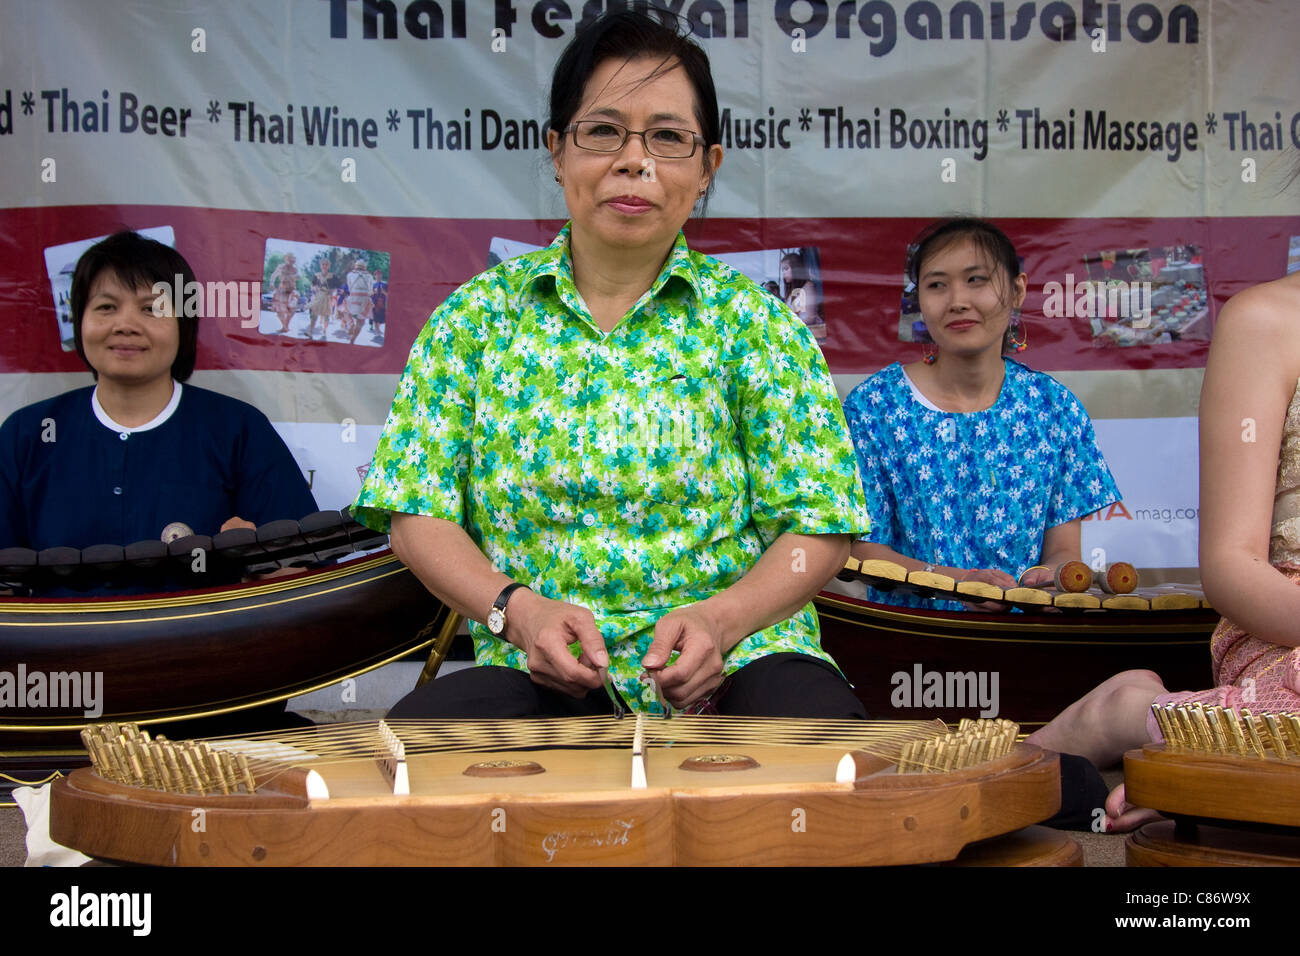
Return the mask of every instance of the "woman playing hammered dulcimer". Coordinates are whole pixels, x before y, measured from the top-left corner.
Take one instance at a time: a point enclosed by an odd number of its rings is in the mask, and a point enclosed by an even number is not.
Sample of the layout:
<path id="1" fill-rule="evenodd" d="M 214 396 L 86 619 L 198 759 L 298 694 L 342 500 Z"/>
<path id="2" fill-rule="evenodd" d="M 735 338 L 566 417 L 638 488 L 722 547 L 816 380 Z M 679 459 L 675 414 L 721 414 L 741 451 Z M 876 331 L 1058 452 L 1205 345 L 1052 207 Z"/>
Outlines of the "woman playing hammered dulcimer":
<path id="1" fill-rule="evenodd" d="M 570 715 L 694 706 L 732 715 L 865 717 L 849 685 L 822 649 L 812 597 L 845 564 L 851 537 L 869 527 L 854 454 L 827 366 L 803 322 L 748 278 L 688 248 L 681 229 L 711 188 L 722 160 L 717 99 L 706 55 L 685 36 L 644 13 L 622 12 L 598 18 L 579 31 L 556 65 L 551 89 L 548 146 L 570 220 L 550 247 L 504 263 L 464 284 L 439 307 L 416 341 L 355 510 L 360 520 L 391 533 L 394 550 L 435 595 L 471 620 L 478 665 L 421 686 L 392 710 L 396 717 Z"/>

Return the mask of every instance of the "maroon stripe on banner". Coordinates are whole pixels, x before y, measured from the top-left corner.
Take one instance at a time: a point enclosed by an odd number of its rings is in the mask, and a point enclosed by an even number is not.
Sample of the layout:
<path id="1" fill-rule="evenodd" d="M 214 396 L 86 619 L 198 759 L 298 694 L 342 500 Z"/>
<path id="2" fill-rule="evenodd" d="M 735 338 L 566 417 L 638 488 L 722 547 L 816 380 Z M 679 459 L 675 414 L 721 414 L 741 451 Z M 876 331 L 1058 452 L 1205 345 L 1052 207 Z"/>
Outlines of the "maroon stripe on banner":
<path id="1" fill-rule="evenodd" d="M 295 214 L 167 206 L 69 206 L 0 209 L 0 320 L 10 333 L 0 337 L 0 373 L 83 371 L 77 355 L 61 350 L 43 249 L 128 228 L 173 226 L 177 245 L 202 281 L 260 281 L 267 237 L 388 252 L 391 256 L 386 342 L 380 349 L 278 338 L 240 327 L 238 318 L 202 321 L 198 368 L 345 373 L 400 373 L 408 350 L 431 311 L 458 285 L 486 267 L 490 239 L 499 237 L 547 245 L 563 222 L 551 220 L 463 220 Z M 1300 235 L 1300 217 L 1120 219 L 998 219 L 1023 258 L 1031 289 L 1024 308 L 1030 347 L 1023 360 L 1042 370 L 1203 367 L 1214 314 L 1228 297 L 1249 286 L 1284 274 L 1290 236 Z M 827 336 L 822 346 L 833 372 L 850 374 L 871 372 L 895 360 L 911 360 L 919 354 L 918 345 L 897 341 L 904 250 L 925 219 L 708 219 L 692 223 L 687 231 L 693 247 L 711 254 L 808 247 L 819 249 Z M 1101 251 L 1198 246 L 1211 308 L 1193 339 L 1125 348 L 1099 346 L 1086 318 L 1044 317 L 1044 283 L 1088 278 L 1083 256 Z"/>

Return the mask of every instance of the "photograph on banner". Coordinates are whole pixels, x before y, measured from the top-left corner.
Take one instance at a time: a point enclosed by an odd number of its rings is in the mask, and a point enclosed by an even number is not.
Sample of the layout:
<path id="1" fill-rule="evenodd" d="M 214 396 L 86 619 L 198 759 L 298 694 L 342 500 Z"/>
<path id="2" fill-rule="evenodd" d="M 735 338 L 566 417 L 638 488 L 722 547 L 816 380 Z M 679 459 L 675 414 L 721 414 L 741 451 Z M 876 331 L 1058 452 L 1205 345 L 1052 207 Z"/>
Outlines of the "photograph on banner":
<path id="1" fill-rule="evenodd" d="M 63 351 L 68 352 L 75 350 L 71 298 L 72 279 L 77 261 L 92 246 L 109 236 L 101 235 L 44 248 L 45 265 L 55 310 L 58 337 Z M 175 244 L 174 230 L 170 225 L 135 230 L 142 236 L 156 240 L 174 248 Z"/>
<path id="2" fill-rule="evenodd" d="M 1286 274 L 1289 275 L 1300 270 L 1300 236 L 1291 236 L 1289 240 L 1289 250 L 1286 270 Z"/>
<path id="3" fill-rule="evenodd" d="M 383 346 L 388 299 L 388 279 L 390 275 L 390 254 L 380 251 L 268 238 L 265 245 L 261 311 L 258 329 L 262 334 L 332 344 L 345 344 L 378 348 Z"/>
<path id="4" fill-rule="evenodd" d="M 820 253 L 818 247 L 807 246 L 718 254 L 713 256 L 749 278 L 776 298 L 785 303 L 808 327 L 818 342 L 825 340 L 828 334 L 823 307 L 823 286 L 821 274 Z M 489 269 L 502 262 L 543 247 L 516 240 L 495 236 L 490 243 L 487 265 Z"/>
<path id="5" fill-rule="evenodd" d="M 1094 347 L 1151 345 L 1210 338 L 1209 301 L 1201 247 L 1182 243 L 1173 246 L 1095 251 L 1082 256 L 1087 275 L 1079 282 L 1070 274 L 1060 287 L 1045 287 L 1044 313 L 1050 316 L 1089 320 Z"/>

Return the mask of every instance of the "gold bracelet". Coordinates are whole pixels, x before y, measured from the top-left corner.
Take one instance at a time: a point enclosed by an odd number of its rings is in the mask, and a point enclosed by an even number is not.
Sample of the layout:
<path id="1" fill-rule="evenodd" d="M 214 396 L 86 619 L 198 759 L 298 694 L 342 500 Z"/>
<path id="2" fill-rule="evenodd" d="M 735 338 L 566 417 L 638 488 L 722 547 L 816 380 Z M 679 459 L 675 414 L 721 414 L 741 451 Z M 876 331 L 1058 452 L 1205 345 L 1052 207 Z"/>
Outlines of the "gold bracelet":
<path id="1" fill-rule="evenodd" d="M 1042 565 L 1036 565 L 1026 569 L 1017 580 L 1018 586 L 1023 586 L 1023 577 L 1031 571 L 1039 569 L 1053 573 L 1050 567 Z"/>

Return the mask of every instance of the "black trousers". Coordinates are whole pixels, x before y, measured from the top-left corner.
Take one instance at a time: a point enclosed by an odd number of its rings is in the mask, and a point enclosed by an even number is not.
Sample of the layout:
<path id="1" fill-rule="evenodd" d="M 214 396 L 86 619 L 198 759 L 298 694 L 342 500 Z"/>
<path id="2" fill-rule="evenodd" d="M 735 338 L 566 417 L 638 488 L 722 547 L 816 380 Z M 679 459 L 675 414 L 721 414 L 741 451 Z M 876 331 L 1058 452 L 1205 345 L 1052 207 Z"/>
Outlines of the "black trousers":
<path id="1" fill-rule="evenodd" d="M 498 718 L 587 716 L 612 714 L 614 707 L 602 687 L 578 699 L 535 684 L 527 673 L 506 667 L 482 666 L 459 671 L 418 687 L 392 707 L 389 718 Z M 865 709 L 836 668 L 817 658 L 795 653 L 777 653 L 762 658 L 730 674 L 711 698 L 719 714 L 734 716 L 806 717 L 866 719 Z"/>

